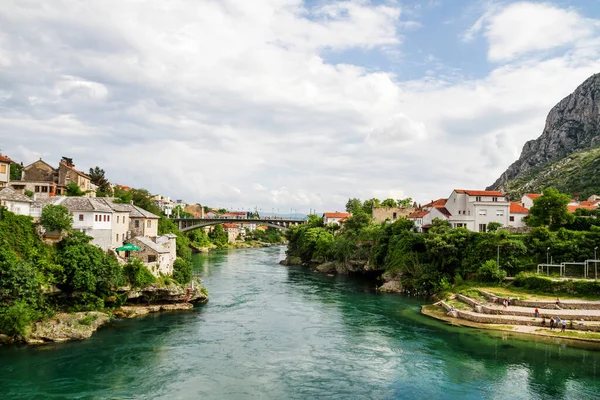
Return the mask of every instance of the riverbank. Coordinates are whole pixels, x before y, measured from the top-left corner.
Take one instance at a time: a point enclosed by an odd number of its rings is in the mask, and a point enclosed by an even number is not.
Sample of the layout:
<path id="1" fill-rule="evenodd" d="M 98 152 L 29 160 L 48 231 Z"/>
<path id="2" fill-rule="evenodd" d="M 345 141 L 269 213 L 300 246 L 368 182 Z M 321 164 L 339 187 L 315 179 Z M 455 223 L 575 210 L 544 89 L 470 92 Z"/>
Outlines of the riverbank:
<path id="1" fill-rule="evenodd" d="M 119 288 L 117 292 L 121 294 L 127 293 L 127 301 L 125 305 L 104 311 L 70 312 L 60 312 L 47 319 L 33 323 L 27 330 L 27 334 L 16 336 L 11 336 L 0 334 L 0 344 L 24 344 L 35 345 L 88 339 L 101 327 L 116 319 L 128 319 L 146 315 L 150 313 L 162 312 L 185 311 L 193 309 L 195 305 L 206 303 L 208 299 L 208 293 L 204 287 L 197 285 L 193 290 L 174 284 L 166 285 L 152 284 L 142 288 Z M 55 291 L 55 295 L 61 291 Z"/>
<path id="2" fill-rule="evenodd" d="M 254 248 L 262 248 L 278 246 L 283 246 L 287 244 L 285 242 L 277 243 L 271 243 L 256 241 L 245 241 L 243 242 L 228 243 L 227 245 L 219 247 L 213 244 L 209 246 L 203 247 L 199 247 L 191 243 L 190 246 L 195 253 L 208 253 L 215 250 L 245 249 Z"/>
<path id="3" fill-rule="evenodd" d="M 458 293 L 449 294 L 445 298 L 432 305 L 423 306 L 421 310 L 422 314 L 454 325 L 487 330 L 503 331 L 533 336 L 596 343 L 600 346 L 600 301 L 581 298 L 570 296 L 561 300 L 547 295 L 538 295 L 517 290 L 506 287 L 492 288 L 471 288 Z"/>

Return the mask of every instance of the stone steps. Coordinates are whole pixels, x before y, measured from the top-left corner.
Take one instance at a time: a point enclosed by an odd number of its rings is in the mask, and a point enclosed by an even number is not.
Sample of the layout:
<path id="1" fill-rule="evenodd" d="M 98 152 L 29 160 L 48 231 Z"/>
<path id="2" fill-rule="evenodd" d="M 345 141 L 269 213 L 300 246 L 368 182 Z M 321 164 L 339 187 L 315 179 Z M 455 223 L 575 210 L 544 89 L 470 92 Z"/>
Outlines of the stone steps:
<path id="1" fill-rule="evenodd" d="M 567 309 L 590 310 L 600 310 L 600 301 L 565 300 L 561 300 L 559 308 L 557 307 L 555 301 L 549 300 L 523 300 L 511 298 L 511 305 L 524 307 L 563 310 Z M 479 289 L 479 292 L 484 296 L 492 303 L 502 304 L 504 297 L 496 296 L 495 294 Z"/>

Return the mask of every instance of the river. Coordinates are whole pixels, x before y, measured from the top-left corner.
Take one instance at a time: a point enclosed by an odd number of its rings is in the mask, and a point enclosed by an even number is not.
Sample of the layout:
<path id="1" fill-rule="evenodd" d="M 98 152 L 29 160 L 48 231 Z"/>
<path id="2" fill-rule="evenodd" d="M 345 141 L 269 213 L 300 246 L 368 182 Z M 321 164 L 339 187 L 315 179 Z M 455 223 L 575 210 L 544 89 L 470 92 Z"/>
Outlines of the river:
<path id="1" fill-rule="evenodd" d="M 284 248 L 275 247 L 195 255 L 195 265 L 210 293 L 210 301 L 194 311 L 156 315 L 130 320 L 117 321 L 101 329 L 89 340 L 36 347 L 0 346 L 0 399 L 101 398 L 158 399 L 397 399 L 593 399 L 600 395 L 600 352 L 570 347 L 560 342 L 522 340 L 505 335 L 449 326 L 419 314 L 419 306 L 426 300 L 374 293 L 374 284 L 346 277 L 321 275 L 302 268 L 281 266 L 277 262 L 284 257 Z"/>

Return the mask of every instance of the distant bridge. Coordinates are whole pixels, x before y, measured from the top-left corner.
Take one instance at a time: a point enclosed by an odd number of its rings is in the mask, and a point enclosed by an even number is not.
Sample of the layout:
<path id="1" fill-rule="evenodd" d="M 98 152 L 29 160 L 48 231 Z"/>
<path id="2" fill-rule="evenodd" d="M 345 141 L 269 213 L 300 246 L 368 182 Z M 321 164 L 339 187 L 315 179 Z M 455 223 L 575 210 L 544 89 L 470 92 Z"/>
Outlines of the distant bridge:
<path id="1" fill-rule="evenodd" d="M 242 224 L 254 224 L 264 226 L 271 227 L 285 231 L 291 226 L 296 225 L 302 225 L 307 223 L 307 221 L 303 219 L 280 218 L 274 217 L 265 217 L 261 218 L 181 218 L 173 218 L 174 222 L 178 224 L 179 229 L 183 232 L 185 232 L 204 227 L 213 225 L 229 223 Z"/>

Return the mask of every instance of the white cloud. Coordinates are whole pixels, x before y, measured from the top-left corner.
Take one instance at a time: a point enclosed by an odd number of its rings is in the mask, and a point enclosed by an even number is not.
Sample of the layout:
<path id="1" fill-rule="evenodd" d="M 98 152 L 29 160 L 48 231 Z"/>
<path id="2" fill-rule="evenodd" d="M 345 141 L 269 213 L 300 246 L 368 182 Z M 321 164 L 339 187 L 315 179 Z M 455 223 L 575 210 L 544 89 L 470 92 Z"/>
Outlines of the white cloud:
<path id="1" fill-rule="evenodd" d="M 61 156 L 71 156 L 82 171 L 99 164 L 111 180 L 191 202 L 237 208 L 341 210 L 348 197 L 412 197 L 422 202 L 447 195 L 453 187 L 479 188 L 491 183 L 518 154 L 523 142 L 540 135 L 548 109 L 599 68 L 598 38 L 569 23 L 559 52 L 545 57 L 519 57 L 547 49 L 539 45 L 539 27 L 525 45 L 515 45 L 500 28 L 512 20 L 512 4 L 487 15 L 471 33 L 489 35 L 490 52 L 506 62 L 481 78 L 448 80 L 432 76 L 401 82 L 393 73 L 372 71 L 350 62 L 333 64 L 326 61 L 327 50 L 365 49 L 382 52 L 402 51 L 401 29 L 412 27 L 396 5 L 377 6 L 366 0 L 320 2 L 312 10 L 299 0 L 145 1 L 106 1 L 101 4 L 60 1 L 28 4 L 16 0 L 4 2 L 0 15 L 0 138 L 3 153 L 28 163 L 42 156 L 55 164 Z M 554 8 L 559 11 L 587 21 L 573 11 Z"/>
<path id="2" fill-rule="evenodd" d="M 495 4 L 490 5 L 488 10 L 462 35 L 465 42 L 473 39 L 477 33 L 483 31 L 489 45 L 488 59 L 497 62 L 507 61 L 523 55 L 535 52 L 546 51 L 575 43 L 583 39 L 590 38 L 598 27 L 598 22 L 584 17 L 574 10 L 560 8 L 550 3 L 518 2 L 502 8 Z"/>

